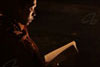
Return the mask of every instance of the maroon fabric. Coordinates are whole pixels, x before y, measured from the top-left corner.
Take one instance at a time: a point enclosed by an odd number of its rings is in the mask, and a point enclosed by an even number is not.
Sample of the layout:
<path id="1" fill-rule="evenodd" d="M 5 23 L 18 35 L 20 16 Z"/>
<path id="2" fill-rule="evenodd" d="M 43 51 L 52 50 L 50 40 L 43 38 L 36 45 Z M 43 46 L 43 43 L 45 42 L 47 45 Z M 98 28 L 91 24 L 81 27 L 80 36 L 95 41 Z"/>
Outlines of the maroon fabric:
<path id="1" fill-rule="evenodd" d="M 22 31 L 21 29 L 19 25 L 20 24 L 18 24 L 14 21 L 10 19 L 9 19 L 6 17 L 0 17 L 0 67 L 4 66 L 5 67 L 10 67 L 14 66 L 23 67 L 44 67 L 45 65 L 45 61 L 44 63 L 43 57 L 40 56 L 39 53 L 38 47 L 35 45 L 34 41 L 32 41 L 32 40 L 28 35 L 25 39 L 25 40 L 22 39 L 24 36 L 28 34 L 27 28 L 24 24 L 24 28 Z M 16 30 L 22 32 L 21 34 L 17 35 L 13 32 Z M 16 27 L 14 26 L 15 24 L 16 26 Z"/>

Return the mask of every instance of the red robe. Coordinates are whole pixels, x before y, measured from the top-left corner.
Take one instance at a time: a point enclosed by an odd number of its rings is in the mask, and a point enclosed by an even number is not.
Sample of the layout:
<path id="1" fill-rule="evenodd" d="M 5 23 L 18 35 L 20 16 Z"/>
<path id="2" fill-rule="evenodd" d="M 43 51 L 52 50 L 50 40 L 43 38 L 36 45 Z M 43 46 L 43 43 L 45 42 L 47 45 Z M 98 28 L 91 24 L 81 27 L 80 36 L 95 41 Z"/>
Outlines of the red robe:
<path id="1" fill-rule="evenodd" d="M 0 16 L 0 46 L 1 44 L 0 49 L 0 67 L 4 66 L 5 67 L 11 67 L 15 66 L 22 67 L 44 67 L 45 65 L 45 63 L 42 57 L 40 56 L 38 48 L 36 45 L 29 36 L 28 34 L 27 27 L 26 25 L 22 24 L 19 22 L 19 23 L 14 20 L 11 19 L 3 16 Z"/>

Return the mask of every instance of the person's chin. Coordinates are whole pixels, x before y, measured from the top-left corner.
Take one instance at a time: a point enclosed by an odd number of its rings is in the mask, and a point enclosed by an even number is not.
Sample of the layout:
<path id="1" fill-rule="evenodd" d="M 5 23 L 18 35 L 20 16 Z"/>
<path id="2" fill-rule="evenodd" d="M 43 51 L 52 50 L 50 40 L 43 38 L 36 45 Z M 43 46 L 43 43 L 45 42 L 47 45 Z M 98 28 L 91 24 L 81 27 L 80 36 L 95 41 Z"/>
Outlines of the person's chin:
<path id="1" fill-rule="evenodd" d="M 29 25 L 34 19 L 33 15 L 32 17 L 29 17 L 28 20 L 27 25 Z"/>
<path id="2" fill-rule="evenodd" d="M 28 27 L 31 22 L 27 22 L 26 26 L 27 25 Z"/>
<path id="3" fill-rule="evenodd" d="M 31 22 L 32 23 L 33 20 L 29 20 L 26 25 L 28 26 Z"/>

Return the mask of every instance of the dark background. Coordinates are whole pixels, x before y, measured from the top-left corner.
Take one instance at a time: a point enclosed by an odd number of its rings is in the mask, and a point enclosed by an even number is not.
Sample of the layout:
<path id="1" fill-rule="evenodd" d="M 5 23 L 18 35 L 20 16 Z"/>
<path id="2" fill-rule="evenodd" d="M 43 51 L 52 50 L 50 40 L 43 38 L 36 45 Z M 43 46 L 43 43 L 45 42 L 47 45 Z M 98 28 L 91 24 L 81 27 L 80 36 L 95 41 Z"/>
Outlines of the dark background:
<path id="1" fill-rule="evenodd" d="M 70 49 L 68 54 L 65 55 L 66 54 L 61 54 L 64 55 L 67 57 L 67 58 L 60 63 L 60 67 L 85 67 L 89 66 L 94 67 L 99 67 L 100 65 L 100 36 L 99 38 L 100 32 L 99 30 L 100 26 L 100 19 L 99 21 L 100 15 L 100 10 L 99 6 L 100 2 L 96 0 L 85 0 L 87 1 L 81 0 L 60 0 L 62 1 L 56 0 L 38 0 L 38 4 L 36 10 L 37 15 L 36 18 L 35 22 L 30 24 L 29 30 L 31 38 L 35 41 L 39 48 L 42 55 L 44 55 L 49 52 L 72 41 L 74 40 L 78 43 L 77 44 L 79 51 L 78 55 L 77 53 L 73 54 L 74 52 L 71 50 Z M 64 59 L 66 57 L 62 58 Z M 68 55 L 70 56 L 67 56 Z"/>

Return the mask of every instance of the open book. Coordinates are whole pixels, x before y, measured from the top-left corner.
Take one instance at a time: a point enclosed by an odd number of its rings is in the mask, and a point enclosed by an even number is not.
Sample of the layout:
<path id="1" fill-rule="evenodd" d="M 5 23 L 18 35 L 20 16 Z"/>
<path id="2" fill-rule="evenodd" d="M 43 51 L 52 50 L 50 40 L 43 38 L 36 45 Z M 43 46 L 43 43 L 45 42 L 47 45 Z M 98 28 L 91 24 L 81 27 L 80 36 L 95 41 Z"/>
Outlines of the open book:
<path id="1" fill-rule="evenodd" d="M 77 42 L 73 41 L 69 43 L 53 51 L 49 53 L 44 56 L 45 58 L 45 62 L 48 63 L 49 63 L 53 60 L 59 55 L 70 47 L 73 46 L 74 46 L 77 52 L 78 52 L 77 45 L 76 47 L 76 43 Z"/>

